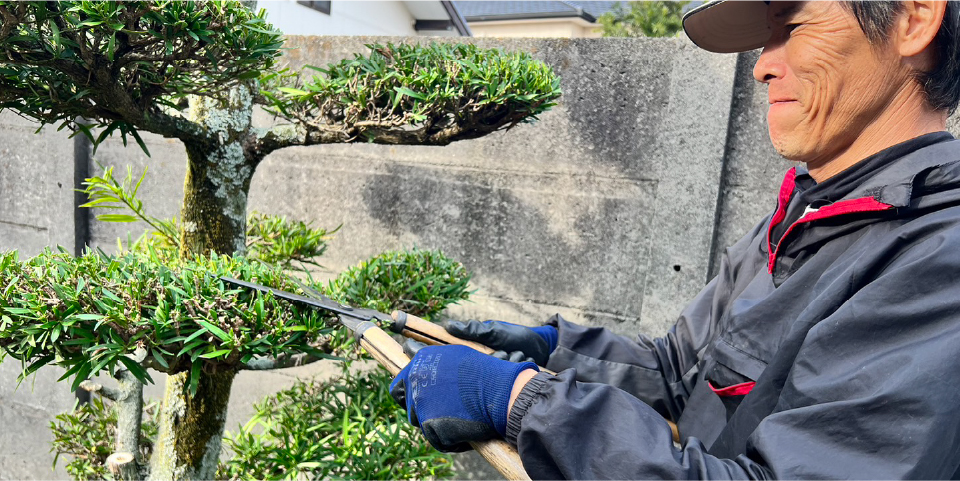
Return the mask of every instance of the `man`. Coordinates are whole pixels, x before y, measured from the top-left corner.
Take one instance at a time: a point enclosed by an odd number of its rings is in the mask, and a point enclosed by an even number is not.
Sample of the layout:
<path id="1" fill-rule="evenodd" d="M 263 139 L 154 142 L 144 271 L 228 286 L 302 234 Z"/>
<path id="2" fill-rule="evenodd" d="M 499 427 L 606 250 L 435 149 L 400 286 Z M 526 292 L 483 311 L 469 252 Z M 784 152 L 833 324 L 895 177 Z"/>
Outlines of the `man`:
<path id="1" fill-rule="evenodd" d="M 665 338 L 632 340 L 559 319 L 535 329 L 496 323 L 451 323 L 449 331 L 542 363 L 559 374 L 538 373 L 535 364 L 503 361 L 456 346 L 423 348 L 391 385 L 394 393 L 436 448 L 460 450 L 464 442 L 501 435 L 517 446 L 527 472 L 535 479 L 956 478 L 960 476 L 960 147 L 944 129 L 960 97 L 959 4 L 931 1 L 902 2 L 710 2 L 688 13 L 683 24 L 692 41 L 713 52 L 734 52 L 764 48 L 753 71 L 757 81 L 768 84 L 770 139 L 782 156 L 806 164 L 788 172 L 779 191 L 777 209 L 724 254 L 719 274 L 691 303 Z M 683 446 L 676 449 L 664 417 L 677 421 Z"/>

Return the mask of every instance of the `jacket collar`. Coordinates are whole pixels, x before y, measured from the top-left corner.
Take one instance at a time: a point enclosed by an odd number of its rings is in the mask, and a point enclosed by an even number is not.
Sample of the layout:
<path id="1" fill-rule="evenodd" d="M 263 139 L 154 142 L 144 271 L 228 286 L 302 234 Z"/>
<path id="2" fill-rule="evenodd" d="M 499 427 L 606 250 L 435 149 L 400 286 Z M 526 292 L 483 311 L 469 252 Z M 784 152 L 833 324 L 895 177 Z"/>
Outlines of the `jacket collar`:
<path id="1" fill-rule="evenodd" d="M 950 140 L 933 144 L 915 151 L 896 160 L 877 173 L 865 179 L 863 183 L 848 194 L 842 200 L 870 197 L 879 202 L 898 208 L 904 208 L 916 201 L 914 188 L 923 187 L 919 192 L 952 190 L 956 193 L 956 198 L 960 200 L 960 183 L 956 176 L 933 176 L 925 175 L 937 169 L 960 174 L 960 140 Z"/>

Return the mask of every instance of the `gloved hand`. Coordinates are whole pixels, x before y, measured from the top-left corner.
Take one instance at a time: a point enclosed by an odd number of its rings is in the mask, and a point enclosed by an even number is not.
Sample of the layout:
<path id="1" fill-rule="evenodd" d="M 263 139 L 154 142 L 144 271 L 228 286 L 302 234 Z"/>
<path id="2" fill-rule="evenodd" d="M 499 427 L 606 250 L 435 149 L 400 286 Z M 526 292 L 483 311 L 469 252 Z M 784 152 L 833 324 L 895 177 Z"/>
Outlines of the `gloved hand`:
<path id="1" fill-rule="evenodd" d="M 448 452 L 469 450 L 469 441 L 482 441 L 505 436 L 511 390 L 518 375 L 526 369 L 538 369 L 534 363 L 515 363 L 494 358 L 464 346 L 451 345 L 447 346 L 430 346 L 420 349 L 407 366 L 396 377 L 390 385 L 391 396 L 407 411 L 410 423 L 420 428 L 427 440 L 438 450 Z"/>
<path id="2" fill-rule="evenodd" d="M 558 332 L 555 327 L 548 325 L 531 328 L 501 321 L 492 321 L 480 322 L 473 319 L 465 323 L 458 321 L 447 321 L 444 327 L 451 334 L 462 339 L 474 341 L 496 350 L 493 356 L 515 362 L 527 360 L 542 366 L 546 364 L 550 355 L 556 347 L 558 342 Z"/>

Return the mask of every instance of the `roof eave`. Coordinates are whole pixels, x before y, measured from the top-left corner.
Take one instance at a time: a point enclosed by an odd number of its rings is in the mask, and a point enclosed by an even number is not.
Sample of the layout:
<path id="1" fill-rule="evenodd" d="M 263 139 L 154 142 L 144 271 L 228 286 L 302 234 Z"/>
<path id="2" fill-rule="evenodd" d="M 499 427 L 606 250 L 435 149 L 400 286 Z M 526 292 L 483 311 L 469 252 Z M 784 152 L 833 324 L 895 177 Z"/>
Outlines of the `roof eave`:
<path id="1" fill-rule="evenodd" d="M 465 18 L 460 13 L 452 1 L 448 0 L 441 0 L 441 4 L 447 12 L 454 26 L 462 37 L 472 37 L 473 35 Z"/>
<path id="2" fill-rule="evenodd" d="M 556 18 L 580 18 L 592 23 L 596 23 L 597 19 L 592 15 L 583 11 L 578 12 L 553 12 L 531 13 L 492 15 L 485 15 L 466 17 L 467 22 L 479 22 L 490 21 L 511 20 L 545 19 Z"/>

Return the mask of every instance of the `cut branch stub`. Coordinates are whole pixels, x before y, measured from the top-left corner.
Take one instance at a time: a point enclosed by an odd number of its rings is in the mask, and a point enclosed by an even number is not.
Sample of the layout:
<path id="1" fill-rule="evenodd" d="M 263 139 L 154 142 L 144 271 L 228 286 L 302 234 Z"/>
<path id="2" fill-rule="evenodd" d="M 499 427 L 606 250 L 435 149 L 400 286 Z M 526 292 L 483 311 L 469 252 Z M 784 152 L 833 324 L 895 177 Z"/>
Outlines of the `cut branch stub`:
<path id="1" fill-rule="evenodd" d="M 107 465 L 109 470 L 117 481 L 134 481 L 140 479 L 137 464 L 134 455 L 128 452 L 117 452 L 110 455 L 107 459 Z"/>

